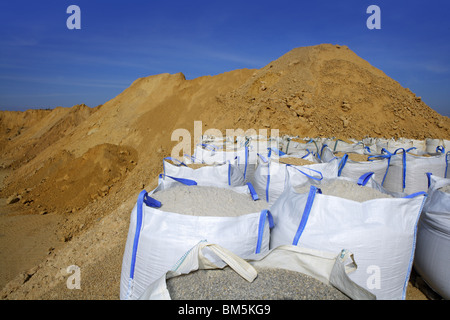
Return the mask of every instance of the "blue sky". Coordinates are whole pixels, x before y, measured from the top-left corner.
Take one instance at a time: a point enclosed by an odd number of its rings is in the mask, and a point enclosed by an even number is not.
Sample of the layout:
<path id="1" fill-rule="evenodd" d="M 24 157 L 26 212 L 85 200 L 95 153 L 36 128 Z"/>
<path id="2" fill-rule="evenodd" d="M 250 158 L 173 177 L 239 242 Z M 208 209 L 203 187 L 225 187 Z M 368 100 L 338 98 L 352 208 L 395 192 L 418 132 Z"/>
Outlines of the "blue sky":
<path id="1" fill-rule="evenodd" d="M 194 0 L 174 1 L 54 0 L 32 1 L 3 1 L 0 5 L 0 110 L 24 110 L 30 108 L 52 108 L 58 106 L 68 107 L 81 103 L 94 107 L 113 98 L 125 89 L 137 78 L 155 74 L 183 72 L 188 80 L 205 75 L 213 75 L 241 68 L 261 68 L 294 48 L 327 43 L 346 45 L 357 54 L 418 95 L 431 107 L 440 113 L 450 117 L 450 2 L 446 0 L 417 1 L 355 0 L 325 1 L 279 1 L 248 0 L 206 1 Z M 81 8 L 81 30 L 70 30 L 66 27 L 67 7 L 73 3 Z M 366 26 L 368 5 L 379 5 L 381 12 L 381 30 L 369 30 Z"/>

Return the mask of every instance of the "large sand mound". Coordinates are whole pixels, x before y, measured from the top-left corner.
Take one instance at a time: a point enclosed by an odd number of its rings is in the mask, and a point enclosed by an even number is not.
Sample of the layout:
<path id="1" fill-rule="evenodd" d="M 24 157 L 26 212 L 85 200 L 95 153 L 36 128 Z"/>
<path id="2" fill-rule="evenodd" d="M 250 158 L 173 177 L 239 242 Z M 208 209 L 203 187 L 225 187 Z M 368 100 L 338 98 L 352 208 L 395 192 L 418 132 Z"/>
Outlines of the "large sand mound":
<path id="1" fill-rule="evenodd" d="M 430 138 L 442 138 L 450 134 L 450 119 L 440 115 L 425 104 L 422 99 L 355 54 L 347 46 L 321 45 L 320 46 L 296 48 L 254 73 L 245 84 L 221 97 L 219 106 L 224 117 L 218 119 L 217 124 L 225 125 L 231 128 L 238 127 L 262 128 L 266 127 L 275 128 L 292 135 L 319 137 L 330 137 L 362 139 L 366 136 L 421 139 Z"/>
<path id="2" fill-rule="evenodd" d="M 41 244 L 47 246 L 38 257 L 34 257 L 32 265 L 13 263 L 11 254 L 1 256 L 1 297 L 5 299 L 68 298 L 118 299 L 118 282 L 128 227 L 129 215 L 138 193 L 144 187 L 149 191 L 157 184 L 155 179 L 162 169 L 162 158 L 170 155 L 177 142 L 171 140 L 172 132 L 178 128 L 186 128 L 194 138 L 194 120 L 202 120 L 204 130 L 211 128 L 224 129 L 279 129 L 281 134 L 359 139 L 363 136 L 450 139 L 450 119 L 440 115 L 430 108 L 418 97 L 344 46 L 322 45 L 295 49 L 259 70 L 244 69 L 186 81 L 183 74 L 161 74 L 138 79 L 115 98 L 93 109 L 84 105 L 50 110 L 31 110 L 24 112 L 0 112 L 0 188 L 0 218 L 16 219 L 17 224 L 24 222 L 16 217 L 33 216 L 33 223 L 38 229 L 40 221 L 46 219 L 49 237 Z M 38 232 L 31 229 L 16 228 L 8 221 L 11 230 L 18 230 L 15 238 L 11 233 L 0 239 L 3 247 L 8 247 L 8 241 L 17 241 L 15 255 L 23 257 L 28 254 L 33 237 L 24 237 L 19 232 Z M 82 290 L 68 290 L 65 284 L 67 266 L 76 264 L 83 269 Z M 17 200 L 8 205 L 6 199 L 16 196 Z M 48 225 L 49 217 L 54 217 L 52 225 Z"/>

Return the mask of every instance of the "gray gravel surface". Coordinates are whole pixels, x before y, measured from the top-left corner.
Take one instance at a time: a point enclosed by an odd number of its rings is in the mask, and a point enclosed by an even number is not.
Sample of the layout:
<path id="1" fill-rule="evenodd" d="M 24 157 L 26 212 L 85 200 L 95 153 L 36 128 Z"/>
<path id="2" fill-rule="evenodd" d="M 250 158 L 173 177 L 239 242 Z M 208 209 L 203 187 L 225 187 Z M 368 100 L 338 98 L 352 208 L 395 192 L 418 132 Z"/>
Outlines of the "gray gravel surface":
<path id="1" fill-rule="evenodd" d="M 160 208 L 163 211 L 196 216 L 220 216 L 224 217 L 231 216 L 238 216 L 258 212 L 264 209 L 268 209 L 267 202 L 260 199 L 255 201 L 252 199 L 250 194 L 239 193 L 231 189 L 215 187 L 195 186 L 179 186 L 156 192 L 150 196 L 163 204 Z"/>
<path id="2" fill-rule="evenodd" d="M 173 278 L 167 280 L 167 286 L 172 299 L 175 300 L 351 300 L 337 289 L 318 280 L 310 276 L 301 273 L 283 269 L 275 268 L 256 268 L 258 275 L 253 282 L 249 282 L 243 278 L 228 266 L 223 269 L 207 270 L 200 270 L 184 275 Z"/>

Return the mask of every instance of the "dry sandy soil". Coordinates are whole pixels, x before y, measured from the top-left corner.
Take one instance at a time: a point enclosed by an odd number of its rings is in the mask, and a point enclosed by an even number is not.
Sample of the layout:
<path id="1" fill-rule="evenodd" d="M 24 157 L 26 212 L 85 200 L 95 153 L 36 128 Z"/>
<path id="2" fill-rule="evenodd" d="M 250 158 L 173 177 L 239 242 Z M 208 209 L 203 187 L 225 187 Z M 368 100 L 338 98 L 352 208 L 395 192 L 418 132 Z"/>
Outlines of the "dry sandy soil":
<path id="1" fill-rule="evenodd" d="M 450 139 L 450 119 L 440 115 L 425 104 L 422 99 L 344 46 L 326 44 L 312 47 L 296 48 L 259 70 L 241 69 L 217 75 L 186 80 L 183 74 L 161 74 L 138 79 L 114 99 L 94 108 L 83 105 L 49 110 L 30 110 L 23 112 L 0 112 L 0 289 L 0 299 L 118 299 L 122 257 L 128 230 L 129 216 L 139 192 L 144 188 L 151 191 L 156 185 L 156 177 L 162 170 L 162 158 L 171 155 L 172 148 L 179 142 L 170 138 L 176 128 L 186 128 L 194 138 L 194 121 L 202 121 L 202 132 L 215 127 L 225 133 L 225 129 L 279 129 L 281 134 L 313 137 L 362 138 L 366 136 L 421 139 L 430 138 Z M 66 285 L 69 274 L 66 269 L 73 264 L 81 268 L 81 290 L 69 290 Z M 409 286 L 407 299 L 427 299 L 417 288 Z"/>

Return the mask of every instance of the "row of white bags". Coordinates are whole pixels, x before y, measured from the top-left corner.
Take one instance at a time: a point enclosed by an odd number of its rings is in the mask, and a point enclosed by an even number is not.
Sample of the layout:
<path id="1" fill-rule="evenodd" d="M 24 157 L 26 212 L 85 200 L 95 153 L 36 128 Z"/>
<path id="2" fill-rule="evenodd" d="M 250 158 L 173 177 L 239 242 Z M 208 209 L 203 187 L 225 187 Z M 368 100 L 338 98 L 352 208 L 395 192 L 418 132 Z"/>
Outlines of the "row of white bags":
<path id="1" fill-rule="evenodd" d="M 449 173 L 450 152 L 441 152 L 420 156 L 414 155 L 402 148 L 396 150 L 392 153 L 384 149 L 382 154 L 368 156 L 368 161 L 353 161 L 349 159 L 347 154 L 340 158 L 339 171 L 338 176 L 349 177 L 353 178 L 357 177 L 365 172 L 376 172 L 377 182 L 387 190 L 393 192 L 398 192 L 413 193 L 428 190 L 428 179 L 427 174 L 429 173 L 439 177 L 446 178 Z M 337 158 L 329 147 L 324 147 L 321 151 L 321 161 L 328 162 Z"/>
<path id="2" fill-rule="evenodd" d="M 405 149 L 412 154 L 419 155 L 441 152 L 446 149 L 450 150 L 450 140 L 429 138 L 424 140 L 420 140 L 403 138 L 396 139 L 372 138 L 368 137 L 361 140 L 351 139 L 347 141 L 333 138 L 304 138 L 284 136 L 282 137 L 246 136 L 244 137 L 237 137 L 236 141 L 226 140 L 219 138 L 210 137 L 210 139 L 206 139 L 204 143 L 197 145 L 196 149 L 193 153 L 199 155 L 200 160 L 204 149 L 218 151 L 222 151 L 234 149 L 241 149 L 246 147 L 261 154 L 265 153 L 265 149 L 270 148 L 274 148 L 278 149 L 284 153 L 290 155 L 307 150 L 316 154 L 320 154 L 320 150 L 326 145 L 334 152 L 352 153 L 373 155 L 380 154 L 385 150 L 393 154 L 398 149 Z"/>
<path id="3" fill-rule="evenodd" d="M 348 249 L 354 252 L 359 268 L 350 276 L 354 282 L 380 299 L 404 299 L 413 259 L 417 222 L 426 194 L 418 194 L 411 197 L 398 197 L 391 199 L 377 199 L 361 203 L 330 196 L 312 193 L 306 194 L 298 194 L 292 191 L 296 174 L 304 178 L 296 183 L 320 185 L 322 179 L 314 180 L 304 174 L 306 168 L 290 166 L 284 166 L 284 176 L 283 187 L 273 206 L 263 212 L 245 216 L 229 218 L 217 217 L 192 217 L 163 212 L 146 203 L 147 192 L 142 192 L 131 216 L 130 227 L 123 261 L 121 285 L 121 299 L 135 299 L 141 296 L 147 287 L 171 268 L 180 257 L 201 240 L 206 240 L 224 247 L 242 257 L 255 253 L 259 242 L 259 252 L 265 253 L 281 245 L 297 245 L 328 252 L 339 252 L 343 249 Z M 177 174 L 185 180 L 189 180 L 188 170 L 195 172 L 201 181 L 199 171 L 214 170 L 216 166 L 191 169 L 181 165 L 176 166 L 165 164 L 165 174 L 157 189 L 175 183 L 181 183 L 168 177 L 179 179 L 170 168 L 180 170 Z M 363 182 L 382 190 L 384 189 L 375 182 L 375 174 Z M 228 179 L 222 179 L 224 187 L 237 188 L 229 186 Z M 334 173 L 329 179 L 347 179 L 334 177 Z M 220 181 L 214 178 L 210 175 L 211 181 Z"/>
<path id="4" fill-rule="evenodd" d="M 450 140 L 440 139 L 433 139 L 429 138 L 424 140 L 420 140 L 403 138 L 396 139 L 372 138 L 366 138 L 359 140 L 350 139 L 349 141 L 344 141 L 340 139 L 322 138 L 307 138 L 289 137 L 285 136 L 277 141 L 280 149 L 287 154 L 298 152 L 298 151 L 308 149 L 314 152 L 319 153 L 324 144 L 329 146 L 333 152 L 346 152 L 362 154 L 380 154 L 384 149 L 392 153 L 396 150 L 400 148 L 407 150 L 414 154 L 421 155 L 425 153 L 436 153 L 438 149 L 450 149 Z"/>
<path id="5" fill-rule="evenodd" d="M 234 151 L 227 151 L 211 145 L 198 145 L 193 158 L 195 163 L 218 164 L 232 163 L 236 167 L 240 169 L 243 176 L 244 182 L 251 182 L 257 190 L 259 196 L 266 199 L 269 204 L 273 203 L 282 191 L 275 181 L 284 181 L 284 165 L 279 163 L 286 157 L 299 157 L 316 163 L 309 166 L 302 166 L 302 168 L 308 168 L 308 172 L 304 172 L 312 179 L 316 179 L 317 175 L 310 170 L 324 171 L 327 176 L 341 176 L 355 179 L 367 172 L 374 172 L 378 183 L 382 185 L 387 191 L 396 192 L 413 193 L 428 190 L 428 183 L 427 172 L 439 177 L 447 178 L 449 173 L 450 151 L 446 152 L 444 148 L 439 149 L 433 153 L 422 155 L 411 154 L 412 149 L 398 148 L 392 152 L 384 148 L 378 153 L 367 153 L 368 161 L 353 161 L 348 158 L 348 153 L 339 158 L 335 156 L 335 151 L 327 145 L 319 143 L 321 148 L 316 152 L 305 149 L 287 155 L 282 151 L 272 147 L 258 151 L 247 146 L 238 148 Z M 363 143 L 355 143 L 355 146 L 361 146 Z M 338 168 L 334 169 L 337 162 Z M 354 149 L 352 153 L 358 153 Z M 272 187 L 274 191 L 270 192 Z"/>
<path id="6" fill-rule="evenodd" d="M 449 153 L 439 152 L 421 157 L 410 153 L 414 150 L 392 149 L 404 146 L 410 146 L 401 141 L 389 141 L 390 151 L 386 150 L 387 144 L 382 144 L 378 140 L 378 146 L 382 146 L 382 153 L 378 155 L 367 152 L 368 155 L 372 154 L 371 161 L 353 161 L 347 158 L 336 158 L 332 149 L 322 145 L 321 150 L 317 155 L 323 163 L 335 163 L 338 159 L 338 171 L 337 176 L 349 178 L 354 180 L 366 172 L 374 172 L 373 179 L 387 191 L 396 194 L 400 193 L 407 194 L 423 191 L 428 191 L 428 179 L 427 174 L 432 174 L 433 178 L 445 178 L 448 174 Z M 436 291 L 444 297 L 448 297 L 450 284 L 448 279 L 449 261 L 441 257 L 449 257 L 445 250 L 439 250 L 435 248 L 449 248 L 441 244 L 448 244 L 448 235 L 450 231 L 448 220 L 449 210 L 442 204 L 449 200 L 443 192 L 433 192 L 440 195 L 437 199 L 435 195 L 426 202 L 430 203 L 426 208 L 430 207 L 432 203 L 440 208 L 441 212 L 439 223 L 429 223 L 430 217 L 436 217 L 424 211 L 429 220 L 421 221 L 418 231 L 419 237 L 418 243 L 425 243 L 419 251 L 416 260 L 420 261 L 418 269 L 425 273 L 432 288 L 437 288 Z M 273 204 L 284 190 L 285 167 L 290 172 L 296 171 L 303 182 L 315 183 L 323 179 L 321 172 L 314 171 L 305 167 L 300 168 L 293 166 L 287 166 L 276 161 L 261 160 L 265 158 L 259 155 L 253 182 L 261 198 L 266 200 L 269 204 Z M 334 166 L 325 176 L 327 178 L 333 177 L 336 167 Z M 433 253 L 433 259 L 423 259 L 424 252 Z M 441 141 L 434 141 L 438 148 Z M 429 152 L 435 151 L 436 145 Z M 429 147 L 430 139 L 426 141 Z M 430 229 L 433 224 L 436 229 Z M 344 145 L 340 141 L 339 146 Z M 415 142 L 417 147 L 419 142 Z M 281 156 L 278 160 L 282 160 Z"/>

